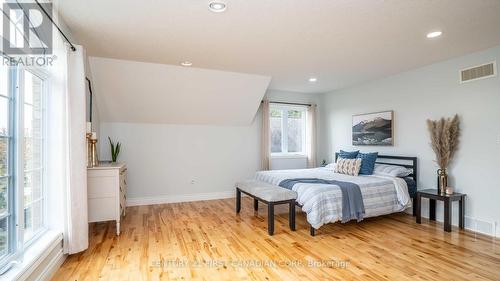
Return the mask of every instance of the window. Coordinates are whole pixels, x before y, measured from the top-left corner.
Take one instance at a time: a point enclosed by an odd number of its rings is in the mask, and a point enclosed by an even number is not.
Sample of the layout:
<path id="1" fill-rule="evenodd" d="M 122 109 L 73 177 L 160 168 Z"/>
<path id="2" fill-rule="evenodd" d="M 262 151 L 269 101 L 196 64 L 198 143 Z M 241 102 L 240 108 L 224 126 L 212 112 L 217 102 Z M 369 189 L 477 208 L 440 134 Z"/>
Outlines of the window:
<path id="1" fill-rule="evenodd" d="M 28 242 L 42 229 L 43 221 L 43 173 L 44 169 L 43 160 L 43 113 L 43 80 L 39 77 L 29 71 L 23 70 L 20 77 L 24 87 L 23 112 L 24 133 L 23 162 L 23 172 L 24 184 L 23 188 L 24 196 L 24 240 Z"/>
<path id="2" fill-rule="evenodd" d="M 0 67 L 0 259 L 2 259 L 9 254 L 9 246 L 10 248 L 9 232 L 15 224 L 12 214 L 13 209 L 11 205 L 10 195 L 12 191 L 12 177 L 11 168 L 12 141 L 10 121 L 12 113 L 12 101 L 9 88 L 9 75 L 7 67 Z"/>
<path id="3" fill-rule="evenodd" d="M 22 69 L 15 67 L 0 66 L 0 205 L 0 268 L 2 267 L 34 240 L 44 231 L 45 206 L 44 201 L 44 153 L 45 149 L 44 134 L 45 130 L 44 119 L 45 112 L 44 107 L 47 85 L 47 80 L 42 69 Z"/>
<path id="4" fill-rule="evenodd" d="M 271 153 L 275 155 L 284 154 L 282 155 L 291 154 L 296 154 L 305 155 L 306 131 L 306 108 L 302 107 L 287 107 L 270 105 L 270 122 L 271 144 Z"/>

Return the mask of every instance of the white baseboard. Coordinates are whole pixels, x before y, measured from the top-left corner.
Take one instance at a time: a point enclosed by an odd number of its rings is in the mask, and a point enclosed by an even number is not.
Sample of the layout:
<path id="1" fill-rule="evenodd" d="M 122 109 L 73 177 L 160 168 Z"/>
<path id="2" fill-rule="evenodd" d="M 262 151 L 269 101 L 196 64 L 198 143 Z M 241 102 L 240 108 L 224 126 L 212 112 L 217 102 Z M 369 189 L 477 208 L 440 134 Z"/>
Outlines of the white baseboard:
<path id="1" fill-rule="evenodd" d="M 66 259 L 67 255 L 64 254 L 62 248 L 52 259 L 47 266 L 40 275 L 38 280 L 43 281 L 52 279 L 57 271 L 62 265 Z"/>
<path id="2" fill-rule="evenodd" d="M 469 216 L 465 215 L 465 223 L 464 227 L 465 229 L 476 233 L 483 234 L 488 236 L 500 238 L 500 228 L 497 222 L 491 220 L 487 220 Z M 429 215 L 428 206 L 422 206 L 422 212 L 421 210 L 422 217 L 428 219 Z M 444 222 L 442 216 L 438 215 L 443 212 L 436 210 L 436 221 L 443 223 Z M 452 212 L 455 214 L 452 219 L 452 226 L 458 226 L 458 223 L 456 223 L 458 219 L 456 216 L 457 212 Z"/>
<path id="3" fill-rule="evenodd" d="M 169 195 L 163 196 L 145 197 L 127 198 L 126 203 L 127 206 L 131 206 L 152 205 L 170 203 L 187 202 L 207 200 L 211 200 L 231 198 L 235 197 L 235 190 L 226 191 L 205 193 L 189 194 Z"/>
<path id="4" fill-rule="evenodd" d="M 498 235 L 496 229 L 497 227 L 496 222 L 492 221 L 488 221 L 472 217 L 466 216 L 465 217 L 465 228 L 473 231 L 479 233 L 484 234 L 490 236 L 498 237 Z"/>
<path id="5" fill-rule="evenodd" d="M 467 230 L 477 233 L 487 235 L 487 236 L 498 237 L 500 238 L 500 230 L 497 231 L 498 226 L 495 222 L 491 221 L 487 221 L 467 216 L 465 216 L 465 223 L 464 228 Z M 421 218 L 425 218 L 428 219 L 429 217 L 428 215 L 423 213 Z M 436 221 L 443 223 L 443 219 L 442 219 L 438 217 L 437 216 Z M 454 226 L 458 226 L 458 224 L 454 223 L 451 224 Z"/>
<path id="6" fill-rule="evenodd" d="M 1 280 L 18 280 L 50 280 L 57 271 L 64 261 L 66 257 L 63 253 L 62 238 L 63 240 L 62 234 L 55 231 L 49 230 L 39 238 L 36 242 L 26 249 L 22 261 L 8 271 L 2 276 Z"/>

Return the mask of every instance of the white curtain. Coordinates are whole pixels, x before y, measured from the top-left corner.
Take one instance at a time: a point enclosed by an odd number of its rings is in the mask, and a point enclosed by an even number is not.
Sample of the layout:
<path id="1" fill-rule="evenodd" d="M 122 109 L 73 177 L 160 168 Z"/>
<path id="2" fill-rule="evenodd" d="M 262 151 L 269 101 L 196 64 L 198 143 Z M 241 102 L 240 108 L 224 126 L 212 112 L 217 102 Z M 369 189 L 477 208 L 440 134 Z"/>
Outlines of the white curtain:
<path id="1" fill-rule="evenodd" d="M 64 250 L 70 254 L 79 252 L 88 248 L 88 220 L 87 199 L 86 138 L 85 140 L 86 126 L 86 121 L 85 54 L 82 46 L 76 46 L 76 51 L 67 51 L 67 80 L 66 103 L 66 120 L 67 124 L 66 129 L 67 140 L 66 159 L 66 167 L 67 171 L 66 178 L 65 213 Z"/>
<path id="2" fill-rule="evenodd" d="M 262 137 L 261 144 L 262 142 L 261 149 L 261 157 L 262 161 L 261 170 L 270 170 L 271 166 L 270 149 L 270 117 L 269 104 L 269 100 L 264 99 L 262 105 L 262 128 L 261 139 Z"/>
<path id="3" fill-rule="evenodd" d="M 308 168 L 315 168 L 317 164 L 316 159 L 316 104 L 311 104 L 307 111 L 307 130 L 306 128 L 307 139 L 306 143 L 307 147 L 307 162 Z"/>

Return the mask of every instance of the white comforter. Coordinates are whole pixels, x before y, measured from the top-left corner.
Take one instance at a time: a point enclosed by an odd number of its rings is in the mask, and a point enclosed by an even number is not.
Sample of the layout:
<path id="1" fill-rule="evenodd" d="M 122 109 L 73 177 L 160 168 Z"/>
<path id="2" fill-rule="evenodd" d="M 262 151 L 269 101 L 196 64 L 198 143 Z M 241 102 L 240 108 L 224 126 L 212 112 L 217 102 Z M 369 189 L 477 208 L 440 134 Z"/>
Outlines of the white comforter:
<path id="1" fill-rule="evenodd" d="M 352 176 L 335 173 L 331 170 L 327 168 L 316 168 L 314 169 L 278 170 L 257 172 L 255 178 L 257 180 L 277 185 L 282 181 L 286 179 L 303 178 L 318 178 L 328 180 L 334 180 L 350 182 L 359 185 L 362 195 L 365 208 L 365 218 L 388 214 L 402 211 L 411 206 L 411 202 L 406 182 L 403 179 L 394 177 L 368 176 Z M 302 210 L 306 213 L 309 224 L 317 229 L 325 224 L 341 220 L 342 216 L 342 194 L 340 188 L 337 186 L 322 184 L 310 184 L 300 183 L 294 185 L 293 189 L 298 195 L 297 202 L 303 206 Z"/>

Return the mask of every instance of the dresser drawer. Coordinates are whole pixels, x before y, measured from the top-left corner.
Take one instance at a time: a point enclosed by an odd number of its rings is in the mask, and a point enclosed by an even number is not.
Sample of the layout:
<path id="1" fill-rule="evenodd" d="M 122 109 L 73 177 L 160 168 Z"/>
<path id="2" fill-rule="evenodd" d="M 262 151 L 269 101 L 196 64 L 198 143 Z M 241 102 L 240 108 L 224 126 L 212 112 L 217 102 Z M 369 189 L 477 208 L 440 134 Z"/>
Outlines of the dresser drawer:
<path id="1" fill-rule="evenodd" d="M 117 185 L 117 177 L 90 177 L 87 179 L 88 183 L 88 198 L 99 198 L 114 197 L 118 197 L 119 189 Z"/>
<path id="2" fill-rule="evenodd" d="M 104 221 L 117 220 L 116 211 L 119 206 L 116 206 L 117 202 L 116 198 L 96 198 L 88 200 L 88 208 L 89 222 L 95 222 Z"/>
<path id="3" fill-rule="evenodd" d="M 117 169 L 97 169 L 95 170 L 88 170 L 88 177 L 114 177 L 118 176 L 119 173 Z"/>

